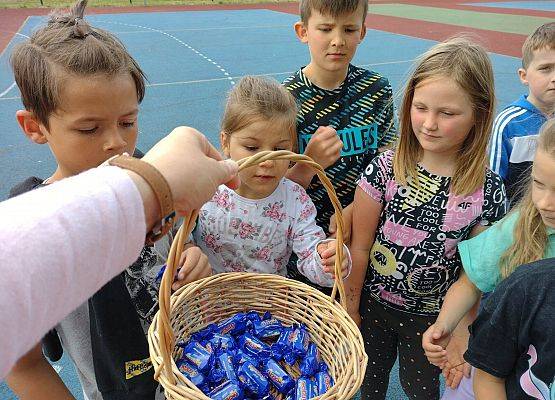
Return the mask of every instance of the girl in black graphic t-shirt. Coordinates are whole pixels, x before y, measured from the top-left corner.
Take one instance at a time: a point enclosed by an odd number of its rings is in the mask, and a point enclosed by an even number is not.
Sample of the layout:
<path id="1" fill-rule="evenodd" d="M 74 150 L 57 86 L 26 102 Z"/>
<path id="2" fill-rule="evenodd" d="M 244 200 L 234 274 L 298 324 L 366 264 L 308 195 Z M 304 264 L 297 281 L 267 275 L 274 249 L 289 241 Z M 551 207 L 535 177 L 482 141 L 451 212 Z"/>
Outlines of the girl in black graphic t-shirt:
<path id="1" fill-rule="evenodd" d="M 439 369 L 429 364 L 421 347 L 421 335 L 435 320 L 447 289 L 457 279 L 461 265 L 456 246 L 458 242 L 477 233 L 505 214 L 505 195 L 501 179 L 486 167 L 486 152 L 494 107 L 493 73 L 489 58 L 483 48 L 464 39 L 456 38 L 434 46 L 420 58 L 406 88 L 400 111 L 400 137 L 396 150 L 383 153 L 372 161 L 361 175 L 355 195 L 351 249 L 353 260 L 353 271 L 347 282 L 349 313 L 361 326 L 369 361 L 362 389 L 362 398 L 385 399 L 390 371 L 399 354 L 401 385 L 410 398 L 431 400 L 439 398 Z"/>

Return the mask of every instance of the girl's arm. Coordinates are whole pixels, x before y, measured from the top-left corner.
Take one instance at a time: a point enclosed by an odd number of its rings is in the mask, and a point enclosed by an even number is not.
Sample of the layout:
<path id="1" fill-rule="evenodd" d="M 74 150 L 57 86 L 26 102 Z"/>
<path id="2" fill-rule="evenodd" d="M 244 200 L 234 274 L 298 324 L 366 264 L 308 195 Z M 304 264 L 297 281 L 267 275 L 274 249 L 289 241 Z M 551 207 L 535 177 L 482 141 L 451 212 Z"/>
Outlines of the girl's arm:
<path id="1" fill-rule="evenodd" d="M 476 369 L 473 384 L 474 395 L 476 400 L 488 400 L 492 399 L 499 400 L 507 400 L 507 396 L 505 386 L 505 379 L 496 377 L 480 369 Z"/>
<path id="2" fill-rule="evenodd" d="M 75 400 L 54 369 L 46 360 L 42 354 L 41 344 L 39 343 L 34 347 L 16 363 L 6 378 L 6 382 L 13 392 L 17 395 L 20 400 Z"/>
<path id="3" fill-rule="evenodd" d="M 323 229 L 316 224 L 316 209 L 313 202 L 309 198 L 304 189 L 300 189 L 299 195 L 295 197 L 296 204 L 289 212 L 293 213 L 296 217 L 291 228 L 292 233 L 289 238 L 289 246 L 298 257 L 297 266 L 298 271 L 308 278 L 312 282 L 322 286 L 331 287 L 334 283 L 334 278 L 330 273 L 326 273 L 319 254 L 318 255 L 317 247 L 326 237 Z M 348 251 L 345 251 L 345 256 L 348 256 Z"/>
<path id="4" fill-rule="evenodd" d="M 422 338 L 422 345 L 428 359 L 432 364 L 440 366 L 445 360 L 446 354 L 445 349 L 455 329 L 459 323 L 480 299 L 481 293 L 476 287 L 468 278 L 463 269 L 459 278 L 449 289 L 444 300 L 441 310 L 434 324 L 427 329 Z M 473 318 L 465 322 L 467 327 L 472 322 Z"/>
<path id="5" fill-rule="evenodd" d="M 480 291 L 469 279 L 463 269 L 458 280 L 454 283 L 448 291 L 445 298 L 440 312 L 436 320 L 436 326 L 440 326 L 444 327 L 446 332 L 452 333 L 464 317 L 480 299 L 481 295 Z"/>
<path id="6" fill-rule="evenodd" d="M 353 206 L 352 231 L 351 243 L 350 248 L 353 266 L 350 276 L 345 281 L 345 288 L 347 299 L 347 310 L 356 322 L 360 322 L 359 308 L 361 291 L 365 278 L 367 269 L 370 250 L 375 238 L 375 234 L 383 206 L 367 194 L 359 187 L 356 188 Z"/>

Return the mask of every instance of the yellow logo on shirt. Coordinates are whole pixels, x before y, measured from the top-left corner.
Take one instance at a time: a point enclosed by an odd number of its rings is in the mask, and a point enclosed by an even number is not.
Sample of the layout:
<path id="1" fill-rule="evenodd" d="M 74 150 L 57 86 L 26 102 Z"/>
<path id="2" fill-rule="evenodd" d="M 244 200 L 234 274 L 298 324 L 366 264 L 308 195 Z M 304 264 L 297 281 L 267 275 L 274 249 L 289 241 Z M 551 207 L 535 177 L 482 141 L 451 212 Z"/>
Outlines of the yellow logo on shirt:
<path id="1" fill-rule="evenodd" d="M 152 368 L 152 364 L 149 357 L 145 359 L 141 360 L 129 361 L 125 363 L 126 378 L 127 380 L 142 374 L 146 372 Z"/>

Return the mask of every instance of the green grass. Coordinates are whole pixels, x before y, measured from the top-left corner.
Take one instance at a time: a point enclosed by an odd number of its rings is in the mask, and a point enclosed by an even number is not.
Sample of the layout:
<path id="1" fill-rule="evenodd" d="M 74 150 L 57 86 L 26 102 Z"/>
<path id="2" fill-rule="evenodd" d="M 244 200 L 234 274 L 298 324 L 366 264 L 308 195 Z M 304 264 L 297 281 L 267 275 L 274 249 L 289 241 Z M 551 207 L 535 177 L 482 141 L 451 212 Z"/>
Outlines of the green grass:
<path id="1" fill-rule="evenodd" d="M 148 6 L 167 5 L 209 5 L 232 4 L 247 4 L 270 3 L 285 3 L 292 0 L 181 0 L 183 1 L 175 0 L 90 0 L 88 7 L 113 6 L 142 6 L 146 3 Z M 42 7 L 46 8 L 65 7 L 72 5 L 75 1 L 71 0 L 43 0 L 43 6 L 39 0 L 0 0 L 0 8 L 31 8 Z"/>

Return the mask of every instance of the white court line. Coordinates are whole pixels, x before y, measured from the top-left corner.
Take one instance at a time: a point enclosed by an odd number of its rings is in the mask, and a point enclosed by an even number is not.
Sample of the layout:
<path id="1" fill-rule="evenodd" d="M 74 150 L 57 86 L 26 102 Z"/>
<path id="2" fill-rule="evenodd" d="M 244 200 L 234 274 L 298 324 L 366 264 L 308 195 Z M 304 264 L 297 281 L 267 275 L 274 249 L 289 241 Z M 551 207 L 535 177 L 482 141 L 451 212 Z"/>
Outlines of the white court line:
<path id="1" fill-rule="evenodd" d="M 6 94 L 14 87 L 15 87 L 16 83 L 14 81 L 7 89 L 0 93 L 0 98 L 1 98 Z"/>
<path id="2" fill-rule="evenodd" d="M 233 79 L 226 70 L 226 69 L 213 60 L 183 41 L 172 35 L 164 31 L 144 26 L 133 24 L 122 23 L 99 20 L 102 22 L 120 25 L 132 26 L 145 29 L 159 33 L 173 39 L 179 43 L 183 45 L 192 51 L 196 54 L 215 66 L 222 72 L 226 79 L 230 81 L 231 85 L 236 85 Z"/>
<path id="3" fill-rule="evenodd" d="M 212 78 L 210 79 L 195 80 L 185 81 L 165 82 L 148 84 L 145 86 L 150 87 L 169 86 L 176 85 L 184 85 L 198 83 L 205 83 L 209 82 L 222 81 L 228 78 Z M 357 64 L 358 66 L 363 67 L 375 66 L 396 64 L 409 63 L 415 61 L 412 59 L 410 60 L 406 60 L 386 62 L 381 63 L 363 64 Z M 297 71 L 286 71 L 282 72 L 277 72 L 261 74 L 251 74 L 254 76 L 267 76 L 284 75 L 288 75 L 292 74 Z M 236 80 L 242 78 L 242 76 L 233 76 L 232 79 Z"/>
<path id="4" fill-rule="evenodd" d="M 191 28 L 175 29 L 171 29 L 159 30 L 165 32 L 174 32 L 197 31 L 224 30 L 245 29 L 261 29 L 284 28 L 293 26 L 291 25 L 262 25 L 260 26 L 242 26 L 222 27 L 200 28 Z M 148 30 L 137 30 L 133 31 L 113 31 L 111 32 L 117 34 L 140 33 L 146 33 L 151 32 Z"/>
<path id="5" fill-rule="evenodd" d="M 185 85 L 199 83 L 206 83 L 219 81 L 232 80 L 236 80 L 241 78 L 244 76 L 225 76 L 227 77 L 206 79 L 184 81 L 164 82 L 158 83 L 146 84 L 146 87 L 157 87 L 170 86 Z M 415 60 L 411 59 L 412 60 L 405 60 L 385 62 L 380 63 L 362 64 L 357 64 L 358 66 L 363 67 L 367 67 L 385 65 L 400 64 L 413 62 Z M 251 74 L 254 76 L 268 76 L 289 75 L 297 71 L 286 71 L 282 72 L 277 72 L 261 74 Z M 0 98 L 0 101 L 7 100 L 15 100 L 21 97 L 6 97 L 4 98 Z"/>
<path id="6" fill-rule="evenodd" d="M 25 26 L 28 21 L 30 17 L 31 16 L 27 16 L 16 32 L 1 30 L 2 32 L 13 33 L 15 37 L 16 36 L 21 36 L 27 38 L 29 38 L 29 36 L 22 34 L 19 31 Z M 6 46 L 0 52 L 0 57 L 1 57 L 9 46 L 10 46 L 13 39 L 13 37 L 12 37 Z"/>

